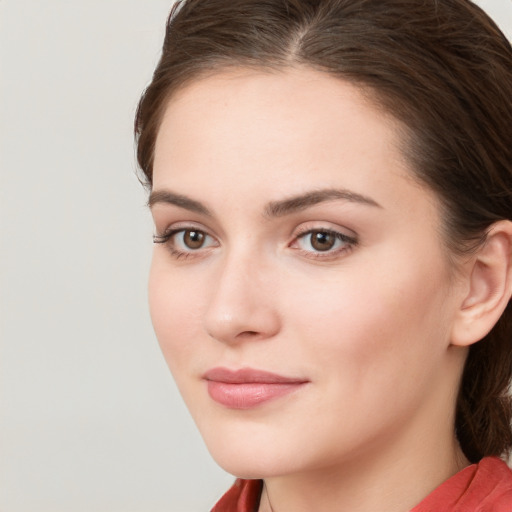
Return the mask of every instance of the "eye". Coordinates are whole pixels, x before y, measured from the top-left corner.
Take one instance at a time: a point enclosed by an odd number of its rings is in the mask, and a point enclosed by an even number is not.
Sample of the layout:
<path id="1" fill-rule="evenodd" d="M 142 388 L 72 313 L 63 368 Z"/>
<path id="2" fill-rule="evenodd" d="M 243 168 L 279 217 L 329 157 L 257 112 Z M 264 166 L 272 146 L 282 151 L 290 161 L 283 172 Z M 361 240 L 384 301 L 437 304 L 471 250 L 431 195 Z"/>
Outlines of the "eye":
<path id="1" fill-rule="evenodd" d="M 354 237 L 329 229 L 312 229 L 298 235 L 294 243 L 295 247 L 305 252 L 317 257 L 324 253 L 327 255 L 334 255 L 349 249 L 355 245 L 357 241 Z"/>
<path id="2" fill-rule="evenodd" d="M 174 235 L 175 241 L 184 248 L 195 250 L 200 249 L 207 242 L 208 236 L 204 232 L 197 230 L 183 230 Z"/>
<path id="3" fill-rule="evenodd" d="M 307 244 L 311 246 L 315 250 L 320 252 L 331 250 L 335 245 L 338 240 L 337 239 L 335 234 L 331 232 L 315 230 L 301 237 L 301 242 L 307 241 Z"/>
<path id="4" fill-rule="evenodd" d="M 188 255 L 199 250 L 217 246 L 218 245 L 215 239 L 204 231 L 196 228 L 180 228 L 176 229 L 172 229 L 160 236 L 156 235 L 153 239 L 154 243 L 166 244 L 174 256 L 181 256 Z"/>

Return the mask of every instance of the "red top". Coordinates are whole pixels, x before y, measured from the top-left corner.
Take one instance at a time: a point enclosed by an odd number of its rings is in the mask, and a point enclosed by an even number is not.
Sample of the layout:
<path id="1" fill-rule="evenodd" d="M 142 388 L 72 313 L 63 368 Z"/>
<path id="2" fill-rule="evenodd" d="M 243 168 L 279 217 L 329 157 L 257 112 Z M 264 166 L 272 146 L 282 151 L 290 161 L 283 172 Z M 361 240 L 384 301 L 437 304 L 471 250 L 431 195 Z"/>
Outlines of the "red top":
<path id="1" fill-rule="evenodd" d="M 512 472 L 503 461 L 495 457 L 489 457 L 482 459 L 479 463 L 467 467 L 446 481 L 438 487 L 409 512 L 512 512 Z M 262 487 L 262 480 L 247 480 L 237 479 L 235 483 L 210 512 L 257 512 L 259 505 Z"/>

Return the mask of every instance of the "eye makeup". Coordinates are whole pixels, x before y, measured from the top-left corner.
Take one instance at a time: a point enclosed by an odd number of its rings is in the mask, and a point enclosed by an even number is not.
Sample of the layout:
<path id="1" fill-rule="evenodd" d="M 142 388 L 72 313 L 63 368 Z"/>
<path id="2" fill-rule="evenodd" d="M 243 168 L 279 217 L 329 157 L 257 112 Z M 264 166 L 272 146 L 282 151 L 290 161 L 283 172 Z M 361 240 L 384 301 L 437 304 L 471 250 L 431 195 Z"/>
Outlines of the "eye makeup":
<path id="1" fill-rule="evenodd" d="M 324 260 L 335 260 L 354 248 L 358 242 L 356 237 L 331 228 L 324 227 L 320 225 L 313 227 L 309 225 L 297 231 L 288 247 L 307 259 Z M 187 226 L 181 225 L 174 228 L 169 228 L 161 235 L 154 235 L 153 240 L 154 244 L 163 244 L 169 251 L 172 257 L 179 259 L 205 256 L 211 249 L 221 246 L 216 238 L 204 230 L 192 225 Z"/>

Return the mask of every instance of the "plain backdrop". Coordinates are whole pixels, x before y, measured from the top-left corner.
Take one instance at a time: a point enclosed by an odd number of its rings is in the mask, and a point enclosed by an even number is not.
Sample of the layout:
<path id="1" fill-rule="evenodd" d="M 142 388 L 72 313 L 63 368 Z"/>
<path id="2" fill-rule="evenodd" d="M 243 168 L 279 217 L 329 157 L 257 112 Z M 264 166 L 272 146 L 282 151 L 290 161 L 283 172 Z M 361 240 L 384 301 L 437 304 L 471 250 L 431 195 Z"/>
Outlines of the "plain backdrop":
<path id="1" fill-rule="evenodd" d="M 136 178 L 132 129 L 134 112 L 140 93 L 147 84 L 159 56 L 166 17 L 173 2 L 169 0 L 0 0 L 0 493 L 0 512 L 206 512 L 233 480 L 216 466 L 209 456 L 177 393 L 152 331 L 147 308 L 146 289 L 152 230 L 143 190 Z M 512 0 L 480 0 L 481 4 L 511 37 L 512 33 Z"/>

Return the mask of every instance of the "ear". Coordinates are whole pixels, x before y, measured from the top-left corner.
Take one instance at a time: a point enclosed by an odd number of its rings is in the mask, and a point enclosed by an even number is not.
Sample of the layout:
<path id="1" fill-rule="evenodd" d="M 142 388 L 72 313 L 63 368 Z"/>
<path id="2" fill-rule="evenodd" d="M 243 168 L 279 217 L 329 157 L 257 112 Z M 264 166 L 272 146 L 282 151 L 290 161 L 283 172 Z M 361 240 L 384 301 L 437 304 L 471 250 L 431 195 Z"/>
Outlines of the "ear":
<path id="1" fill-rule="evenodd" d="M 451 344 L 457 346 L 468 346 L 480 340 L 490 332 L 504 311 L 512 295 L 512 221 L 497 221 L 489 230 L 485 242 L 471 258 L 466 276 L 468 283 L 465 294 L 457 312 L 452 328 Z"/>

